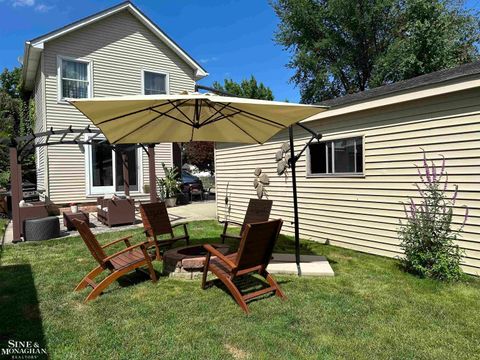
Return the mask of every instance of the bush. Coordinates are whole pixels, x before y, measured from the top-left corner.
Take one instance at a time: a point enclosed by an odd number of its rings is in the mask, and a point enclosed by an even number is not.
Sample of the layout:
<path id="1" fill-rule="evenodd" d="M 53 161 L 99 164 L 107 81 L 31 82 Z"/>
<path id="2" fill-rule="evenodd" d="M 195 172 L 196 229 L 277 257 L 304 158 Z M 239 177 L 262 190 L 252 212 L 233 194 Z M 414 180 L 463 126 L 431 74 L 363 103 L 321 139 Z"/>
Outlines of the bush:
<path id="1" fill-rule="evenodd" d="M 454 243 L 462 230 L 468 217 L 468 208 L 466 208 L 463 224 L 456 230 L 452 229 L 453 208 L 456 202 L 458 190 L 457 184 L 451 198 L 447 198 L 448 176 L 445 171 L 445 159 L 443 158 L 442 165 L 439 170 L 432 161 L 429 166 L 424 152 L 423 167 L 423 172 L 418 169 L 421 182 L 415 184 L 418 189 L 421 199 L 421 204 L 416 204 L 413 198 L 405 205 L 406 222 L 401 224 L 399 235 L 401 242 L 401 246 L 405 253 L 402 263 L 406 270 L 419 276 L 443 280 L 458 280 L 462 275 L 460 265 L 462 250 Z"/>

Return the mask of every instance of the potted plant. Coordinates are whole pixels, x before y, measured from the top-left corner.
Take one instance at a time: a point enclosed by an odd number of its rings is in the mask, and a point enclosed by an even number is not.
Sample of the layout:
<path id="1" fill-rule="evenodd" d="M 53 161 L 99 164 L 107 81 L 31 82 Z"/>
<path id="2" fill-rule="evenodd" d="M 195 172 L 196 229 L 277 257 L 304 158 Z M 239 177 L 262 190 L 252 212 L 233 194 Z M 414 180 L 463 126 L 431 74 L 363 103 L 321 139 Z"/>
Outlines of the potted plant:
<path id="1" fill-rule="evenodd" d="M 78 205 L 75 203 L 70 203 L 70 209 L 73 214 L 76 214 L 78 211 Z"/>
<path id="2" fill-rule="evenodd" d="M 180 184 L 178 180 L 178 172 L 176 168 L 167 168 L 165 164 L 163 163 L 161 164 L 165 174 L 163 178 L 157 178 L 157 182 L 159 190 L 160 195 L 160 199 L 166 203 L 167 207 L 174 207 L 176 204 L 177 196 L 180 192 Z"/>

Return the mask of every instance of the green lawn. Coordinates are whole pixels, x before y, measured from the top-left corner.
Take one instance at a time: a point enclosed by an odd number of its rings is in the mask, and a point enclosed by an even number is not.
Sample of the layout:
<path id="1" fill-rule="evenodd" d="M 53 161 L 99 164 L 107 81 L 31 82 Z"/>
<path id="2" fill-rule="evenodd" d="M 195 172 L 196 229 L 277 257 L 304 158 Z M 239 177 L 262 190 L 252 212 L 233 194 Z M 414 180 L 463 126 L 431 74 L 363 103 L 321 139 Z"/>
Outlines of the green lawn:
<path id="1" fill-rule="evenodd" d="M 162 277 L 156 284 L 139 280 L 134 286 L 125 281 L 111 287 L 97 300 L 84 305 L 88 289 L 77 294 L 72 291 L 77 283 L 95 264 L 80 238 L 72 238 L 37 243 L 6 246 L 0 254 L 0 348 L 9 339 L 38 341 L 45 346 L 52 359 L 326 359 L 340 358 L 345 359 L 472 359 L 480 353 L 480 279 L 468 278 L 463 283 L 447 284 L 416 278 L 400 271 L 397 261 L 310 242 L 302 242 L 303 252 L 327 255 L 336 273 L 334 278 L 298 278 L 294 276 L 276 276 L 289 299 L 283 302 L 274 296 L 250 303 L 252 314 L 246 317 L 232 299 L 219 286 L 202 291 L 199 281 L 176 280 Z M 190 223 L 191 236 L 199 242 L 216 242 L 221 228 L 212 221 Z M 277 250 L 284 251 L 292 248 L 292 240 L 282 237 Z M 100 239 L 106 242 L 121 234 L 103 234 Z M 142 240 L 140 229 L 136 234 L 136 240 Z M 161 270 L 161 263 L 156 263 L 157 270 Z"/>

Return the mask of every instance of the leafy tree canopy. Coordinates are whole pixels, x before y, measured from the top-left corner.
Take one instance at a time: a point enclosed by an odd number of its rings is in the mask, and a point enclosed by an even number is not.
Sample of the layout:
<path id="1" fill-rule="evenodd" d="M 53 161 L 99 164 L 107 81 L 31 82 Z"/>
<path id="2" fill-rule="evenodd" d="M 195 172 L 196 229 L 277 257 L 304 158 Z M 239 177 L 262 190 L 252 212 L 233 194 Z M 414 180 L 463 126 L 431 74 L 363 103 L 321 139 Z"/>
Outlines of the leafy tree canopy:
<path id="1" fill-rule="evenodd" d="M 259 84 L 253 75 L 249 79 L 245 79 L 238 83 L 230 79 L 225 79 L 223 85 L 216 81 L 213 84 L 213 88 L 222 91 L 238 96 L 255 99 L 269 100 L 273 100 L 274 98 L 272 91 L 269 87 L 265 86 L 261 81 Z"/>
<path id="2" fill-rule="evenodd" d="M 189 164 L 197 166 L 201 171 L 210 171 L 212 174 L 214 171 L 214 142 L 190 142 L 183 145 L 183 151 L 184 161 Z"/>
<path id="3" fill-rule="evenodd" d="M 280 21 L 276 36 L 276 42 L 292 52 L 292 58 L 287 67 L 297 70 L 291 80 L 300 87 L 302 102 L 312 103 L 386 84 L 473 61 L 478 57 L 478 50 L 476 46 L 480 38 L 478 14 L 463 9 L 462 2 L 454 0 L 272 0 L 272 5 Z"/>

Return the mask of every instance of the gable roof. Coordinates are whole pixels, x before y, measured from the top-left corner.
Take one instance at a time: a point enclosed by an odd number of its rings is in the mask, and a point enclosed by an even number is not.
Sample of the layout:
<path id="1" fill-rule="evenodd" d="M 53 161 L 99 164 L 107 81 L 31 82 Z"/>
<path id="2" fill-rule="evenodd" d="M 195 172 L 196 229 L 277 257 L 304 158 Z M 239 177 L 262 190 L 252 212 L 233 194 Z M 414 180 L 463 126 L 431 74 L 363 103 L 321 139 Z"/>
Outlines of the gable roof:
<path id="1" fill-rule="evenodd" d="M 129 1 L 126 1 L 97 13 L 79 20 L 55 30 L 26 42 L 24 52 L 24 62 L 22 80 L 26 89 L 32 90 L 41 52 L 43 51 L 44 43 L 60 37 L 68 33 L 89 25 L 100 20 L 108 17 L 121 11 L 126 10 L 136 18 L 159 38 L 163 42 L 193 69 L 195 70 L 195 75 L 197 80 L 207 76 L 208 72 L 171 38 L 133 4 Z"/>
<path id="2" fill-rule="evenodd" d="M 452 68 L 438 71 L 422 75 L 409 79 L 390 84 L 385 85 L 360 92 L 339 97 L 321 102 L 319 105 L 323 105 L 331 107 L 337 107 L 370 100 L 380 97 L 393 94 L 402 91 L 413 90 L 425 86 L 438 85 L 445 82 L 467 76 L 472 75 L 480 74 L 480 61 L 473 62 Z"/>

